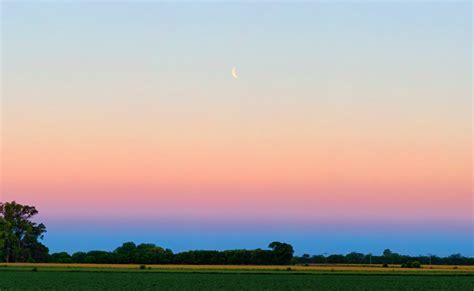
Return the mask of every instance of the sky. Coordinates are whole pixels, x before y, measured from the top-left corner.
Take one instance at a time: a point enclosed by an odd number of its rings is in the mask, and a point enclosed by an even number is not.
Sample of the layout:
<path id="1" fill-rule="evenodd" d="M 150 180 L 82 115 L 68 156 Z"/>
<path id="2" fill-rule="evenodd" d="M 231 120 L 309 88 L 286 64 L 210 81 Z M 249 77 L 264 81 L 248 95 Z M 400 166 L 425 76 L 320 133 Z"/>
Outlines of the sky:
<path id="1" fill-rule="evenodd" d="M 41 212 L 37 219 L 49 228 L 44 241 L 51 251 L 112 250 L 125 241 L 150 242 L 176 250 L 202 249 L 264 248 L 275 239 L 293 244 L 297 254 L 346 253 L 352 251 L 380 253 L 386 248 L 405 254 L 474 255 L 472 174 L 472 3 L 468 2 L 308 2 L 302 3 L 118 2 L 1 2 L 1 26 L 1 200 L 33 205 Z M 234 66 L 239 77 L 235 79 L 230 72 Z"/>

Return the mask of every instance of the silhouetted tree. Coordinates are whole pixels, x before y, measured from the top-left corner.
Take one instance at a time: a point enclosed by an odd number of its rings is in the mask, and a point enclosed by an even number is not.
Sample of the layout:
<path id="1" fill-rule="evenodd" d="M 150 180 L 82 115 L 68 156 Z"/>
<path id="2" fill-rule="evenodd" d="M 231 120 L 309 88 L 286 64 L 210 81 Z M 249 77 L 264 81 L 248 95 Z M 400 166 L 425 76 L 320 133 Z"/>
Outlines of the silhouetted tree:
<path id="1" fill-rule="evenodd" d="M 166 250 L 154 244 L 139 244 L 136 248 L 133 260 L 134 263 L 145 264 L 164 264 L 171 263 L 173 259 L 173 254 L 171 250 L 167 249 Z"/>
<path id="2" fill-rule="evenodd" d="M 117 263 L 133 263 L 136 251 L 136 247 L 135 243 L 131 242 L 127 242 L 122 244 L 122 246 L 117 248 L 114 252 L 114 256 Z"/>
<path id="3" fill-rule="evenodd" d="M 95 250 L 87 253 L 86 258 L 85 256 L 84 261 L 85 263 L 94 264 L 103 264 L 112 263 L 114 262 L 113 258 L 113 254 L 110 253 L 110 252 Z"/>
<path id="4" fill-rule="evenodd" d="M 365 262 L 365 255 L 361 253 L 353 252 L 351 252 L 345 256 L 345 260 L 347 263 L 354 264 L 361 264 Z"/>
<path id="5" fill-rule="evenodd" d="M 38 241 L 43 238 L 43 234 L 47 231 L 43 223 L 37 224 L 31 220 L 38 212 L 35 207 L 31 206 L 18 204 L 14 201 L 12 202 L 0 203 L 0 250 L 2 257 L 5 262 L 12 262 L 43 261 L 47 256 L 49 251 L 47 247 Z"/>
<path id="6" fill-rule="evenodd" d="M 60 252 L 58 253 L 54 253 L 49 256 L 49 261 L 53 263 L 72 263 L 74 262 L 71 256 L 66 252 Z"/>
<path id="7" fill-rule="evenodd" d="M 339 264 L 346 263 L 346 259 L 344 255 L 339 254 L 335 254 L 327 257 L 327 262 L 330 263 Z"/>
<path id="8" fill-rule="evenodd" d="M 384 263 L 393 263 L 392 256 L 393 253 L 392 252 L 390 249 L 386 249 L 383 251 Z"/>
<path id="9" fill-rule="evenodd" d="M 72 261 L 75 263 L 85 263 L 86 261 L 87 253 L 85 252 L 75 252 L 71 257 Z"/>
<path id="10" fill-rule="evenodd" d="M 269 244 L 269 248 L 273 248 L 274 263 L 276 264 L 280 264 L 284 265 L 286 264 L 290 264 L 293 257 L 293 253 L 294 253 L 293 247 L 289 244 L 278 242 L 277 243 L 276 241 Z"/>

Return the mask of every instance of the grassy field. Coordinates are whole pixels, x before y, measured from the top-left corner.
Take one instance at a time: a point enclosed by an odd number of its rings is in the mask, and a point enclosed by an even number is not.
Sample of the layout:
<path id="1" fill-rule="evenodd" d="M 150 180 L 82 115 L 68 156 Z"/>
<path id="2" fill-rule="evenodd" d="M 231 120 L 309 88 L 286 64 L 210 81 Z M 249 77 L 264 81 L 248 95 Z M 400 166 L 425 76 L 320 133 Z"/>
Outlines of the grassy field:
<path id="1" fill-rule="evenodd" d="M 474 267 L 435 266 L 419 269 L 402 269 L 397 266 L 386 268 L 378 266 L 351 265 L 313 266 L 201 266 L 179 265 L 151 265 L 142 269 L 137 265 L 98 265 L 58 264 L 1 264 L 0 269 L 0 290 L 105 290 L 148 290 L 152 289 L 169 290 L 300 290 L 308 289 L 329 290 L 474 290 Z"/>

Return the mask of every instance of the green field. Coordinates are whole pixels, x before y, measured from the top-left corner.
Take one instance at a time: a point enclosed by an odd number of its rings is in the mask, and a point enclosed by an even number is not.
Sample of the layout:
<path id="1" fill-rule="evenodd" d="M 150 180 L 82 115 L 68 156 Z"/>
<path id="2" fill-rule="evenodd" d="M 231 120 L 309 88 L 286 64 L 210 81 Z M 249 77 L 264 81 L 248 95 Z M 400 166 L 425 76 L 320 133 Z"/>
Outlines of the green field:
<path id="1" fill-rule="evenodd" d="M 139 290 L 148 290 L 152 289 L 169 290 L 301 290 L 305 289 L 330 290 L 470 290 L 474 290 L 474 275 L 470 274 L 422 274 L 414 272 L 402 274 L 396 273 L 392 274 L 368 272 L 339 272 L 333 273 L 265 271 L 253 272 L 229 271 L 225 272 L 209 271 L 190 271 L 164 270 L 160 271 L 138 270 L 110 270 L 86 269 L 82 270 L 54 269 L 40 269 L 34 271 L 30 268 L 0 268 L 0 290 L 7 290 Z"/>

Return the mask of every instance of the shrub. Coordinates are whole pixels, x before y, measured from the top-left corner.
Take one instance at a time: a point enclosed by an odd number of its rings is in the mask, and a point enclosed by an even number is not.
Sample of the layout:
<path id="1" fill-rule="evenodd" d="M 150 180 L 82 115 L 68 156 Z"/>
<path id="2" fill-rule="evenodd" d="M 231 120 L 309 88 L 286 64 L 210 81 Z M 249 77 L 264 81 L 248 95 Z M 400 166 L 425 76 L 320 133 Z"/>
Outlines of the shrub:
<path id="1" fill-rule="evenodd" d="M 412 261 L 414 262 L 411 262 L 411 268 L 421 268 L 421 266 L 420 262 L 416 261 Z"/>
<path id="2" fill-rule="evenodd" d="M 35 267 L 31 270 L 34 272 L 37 272 L 38 271 L 37 267 Z"/>
<path id="3" fill-rule="evenodd" d="M 385 262 L 382 267 L 387 268 L 388 266 L 387 262 L 386 264 Z"/>
<path id="4" fill-rule="evenodd" d="M 421 264 L 417 261 L 409 261 L 407 262 L 402 264 L 401 267 L 404 268 L 421 268 Z"/>
<path id="5" fill-rule="evenodd" d="M 146 269 L 146 266 L 145 265 L 141 265 L 140 264 L 139 269 L 142 270 Z"/>

